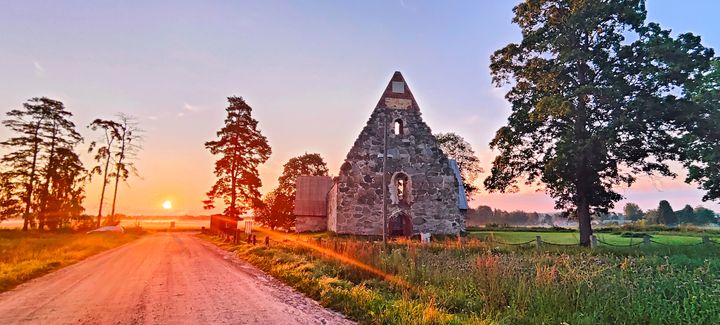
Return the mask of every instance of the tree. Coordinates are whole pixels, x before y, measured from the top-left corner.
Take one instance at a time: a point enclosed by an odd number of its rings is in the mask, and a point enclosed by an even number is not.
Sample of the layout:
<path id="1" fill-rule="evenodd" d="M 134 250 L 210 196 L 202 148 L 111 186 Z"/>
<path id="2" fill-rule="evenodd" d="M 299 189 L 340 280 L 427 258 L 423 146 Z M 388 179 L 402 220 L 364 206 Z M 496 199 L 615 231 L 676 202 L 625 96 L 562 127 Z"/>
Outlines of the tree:
<path id="1" fill-rule="evenodd" d="M 699 207 L 696 207 L 694 212 L 696 217 L 696 220 L 697 224 L 701 225 L 715 223 L 717 222 L 716 217 L 716 215 L 714 211 L 703 207 L 701 206 L 697 206 Z"/>
<path id="2" fill-rule="evenodd" d="M 73 114 L 66 110 L 61 102 L 57 103 L 47 114 L 46 118 L 49 122 L 45 131 L 44 139 L 46 151 L 44 174 L 44 182 L 40 190 L 38 212 L 38 229 L 44 229 L 46 222 L 51 219 L 50 230 L 57 228 L 60 210 L 69 198 L 65 196 L 57 197 L 57 191 L 63 192 L 70 191 L 75 185 L 75 178 L 84 178 L 85 170 L 73 148 L 84 139 L 77 131 L 75 124 L 69 119 Z M 72 174 L 72 179 L 63 179 L 68 173 Z M 48 205 L 54 200 L 54 208 Z"/>
<path id="3" fill-rule="evenodd" d="M 644 22 L 647 14 L 643 0 L 586 1 L 582 0 L 529 0 L 515 6 L 513 22 L 521 26 L 523 42 L 508 45 L 494 53 L 491 59 L 492 79 L 497 86 L 512 85 L 506 97 L 513 106 L 507 125 L 499 129 L 490 145 L 499 151 L 485 185 L 489 190 L 502 192 L 516 190 L 518 178 L 525 178 L 527 184 L 543 184 L 546 192 L 555 199 L 556 208 L 574 212 L 578 216 L 581 246 L 590 246 L 592 212 L 605 212 L 623 197 L 612 188 L 619 185 L 629 186 L 635 182 L 637 173 L 674 175 L 665 162 L 678 158 L 677 138 L 692 117 L 688 115 L 693 102 L 683 92 L 686 85 L 707 71 L 713 51 L 702 46 L 698 37 L 688 33 L 674 38 L 657 24 Z"/>
<path id="4" fill-rule="evenodd" d="M 648 224 L 658 224 L 659 222 L 659 213 L 657 209 L 651 209 L 645 212 L 645 220 L 646 220 Z"/>
<path id="5" fill-rule="evenodd" d="M 211 154 L 221 156 L 215 163 L 214 173 L 218 179 L 207 194 L 208 198 L 204 203 L 206 209 L 214 209 L 214 201 L 221 197 L 226 205 L 224 212 L 227 217 L 237 218 L 248 209 L 260 204 L 260 194 L 258 188 L 262 185 L 258 172 L 257 167 L 268 159 L 271 153 L 271 149 L 267 141 L 258 128 L 258 122 L 251 117 L 252 108 L 240 97 L 228 97 L 229 105 L 226 109 L 227 115 L 224 126 L 217 133 L 218 140 L 205 142 L 205 147 L 210 150 Z"/>
<path id="6" fill-rule="evenodd" d="M 25 192 L 22 196 L 23 206 L 23 230 L 26 231 L 32 218 L 31 212 L 33 201 L 33 196 L 38 175 L 38 165 L 43 143 L 41 133 L 48 125 L 47 114 L 60 103 L 44 97 L 40 98 L 33 98 L 24 103 L 22 109 L 14 109 L 7 113 L 8 119 L 3 121 L 3 125 L 18 135 L 0 143 L 3 147 L 10 148 L 11 152 L 3 156 L 2 163 L 7 166 L 16 182 L 23 187 Z"/>
<path id="7" fill-rule="evenodd" d="M 121 133 L 122 125 L 115 121 L 111 120 L 95 119 L 88 127 L 94 131 L 100 129 L 103 133 L 102 144 L 100 145 L 95 141 L 91 142 L 88 151 L 90 153 L 95 152 L 93 159 L 98 163 L 90 170 L 90 175 L 97 174 L 102 176 L 102 186 L 97 217 L 96 227 L 100 227 L 106 187 L 109 182 L 109 178 L 110 163 L 113 157 L 115 144 L 121 140 Z"/>
<path id="8" fill-rule="evenodd" d="M 70 220 L 78 218 L 84 210 L 82 203 L 85 197 L 84 192 L 84 185 L 86 178 L 86 171 L 77 154 L 71 148 L 59 148 L 57 151 L 55 161 L 57 168 L 53 173 L 50 182 L 51 186 L 48 188 L 46 201 L 42 206 L 41 214 L 44 216 L 40 220 L 45 222 L 50 230 L 54 230 L 62 225 L 67 224 Z"/>
<path id="9" fill-rule="evenodd" d="M 295 221 L 294 211 L 294 207 L 296 191 L 296 181 L 298 176 L 328 176 L 328 169 L 326 163 L 320 155 L 316 153 L 306 154 L 300 156 L 294 157 L 284 164 L 283 168 L 283 172 L 278 179 L 278 187 L 263 198 L 263 208 L 258 219 L 256 212 L 256 220 L 262 224 L 274 229 L 277 227 L 284 227 L 287 229 L 294 225 Z"/>
<path id="10" fill-rule="evenodd" d="M 294 200 L 297 176 L 327 176 L 329 171 L 326 163 L 320 154 L 316 153 L 306 154 L 289 159 L 283 166 L 283 171 L 281 175 L 278 179 L 278 190 L 286 194 Z"/>
<path id="11" fill-rule="evenodd" d="M 688 121 L 688 130 L 681 139 L 679 147 L 684 149 L 682 153 L 682 161 L 688 171 L 686 182 L 699 184 L 700 188 L 707 192 L 703 197 L 703 201 L 720 199 L 720 129 L 716 126 L 720 125 L 720 58 L 716 58 L 712 63 L 712 70 L 700 78 L 693 88 L 687 92 L 697 105 L 694 107 L 697 111 L 696 115 L 702 117 L 697 121 Z"/>
<path id="12" fill-rule="evenodd" d="M 684 208 L 680 210 L 675 212 L 676 218 L 677 216 L 678 223 L 687 223 L 694 224 L 697 222 L 694 210 L 690 205 L 685 205 L 685 207 Z"/>
<path id="13" fill-rule="evenodd" d="M 453 159 L 457 162 L 460 173 L 463 180 L 463 184 L 468 201 L 472 199 L 472 194 L 476 192 L 479 188 L 474 184 L 479 175 L 483 171 L 480 165 L 480 161 L 470 144 L 462 137 L 454 133 L 439 133 L 434 135 L 437 139 L 441 150 L 447 155 L 449 159 Z"/>
<path id="14" fill-rule="evenodd" d="M 119 114 L 117 124 L 119 128 L 117 131 L 116 146 L 112 155 L 114 162 L 114 170 L 109 176 L 115 178 L 113 195 L 111 213 L 108 223 L 116 223 L 115 217 L 116 203 L 118 191 L 118 186 L 121 181 L 126 182 L 131 173 L 137 175 L 137 170 L 134 163 L 141 148 L 142 134 L 143 130 L 139 128 L 137 121 L 134 118 L 124 114 Z"/>
<path id="15" fill-rule="evenodd" d="M 56 191 L 68 190 L 62 186 L 71 186 L 66 182 L 62 182 L 60 174 L 67 172 L 66 168 L 72 168 L 64 164 L 68 156 L 75 155 L 73 149 L 83 139 L 75 129 L 75 124 L 69 119 L 73 116 L 60 101 L 43 97 L 30 99 L 24 104 L 22 109 L 14 109 L 7 113 L 8 119 L 2 123 L 17 135 L 0 143 L 11 151 L 2 158 L 2 162 L 9 171 L 5 175 L 9 178 L 7 182 L 24 188 L 24 193 L 20 195 L 24 205 L 23 212 L 24 223 L 23 230 L 27 230 L 31 222 L 34 224 L 36 216 L 39 223 L 39 228 L 44 229 L 47 218 L 55 218 L 50 208 L 50 201 L 60 199 L 55 197 Z M 77 171 L 78 175 L 83 174 L 85 170 L 80 163 Z M 79 158 L 74 161 L 79 162 Z"/>
<path id="16" fill-rule="evenodd" d="M 12 173 L 8 172 L 0 172 L 0 221 L 10 218 L 13 218 L 18 216 L 22 216 L 22 196 L 20 184 L 16 183 Z"/>
<path id="17" fill-rule="evenodd" d="M 624 207 L 623 211 L 626 219 L 630 220 L 635 221 L 639 220 L 643 218 L 644 214 L 642 210 L 637 204 L 628 202 Z"/>
<path id="18" fill-rule="evenodd" d="M 667 225 L 675 225 L 678 223 L 678 219 L 668 201 L 662 199 L 659 204 L 657 211 L 657 223 Z"/>
<path id="19" fill-rule="evenodd" d="M 263 197 L 262 204 L 255 207 L 254 212 L 255 221 L 273 230 L 282 227 L 288 229 L 294 225 L 293 207 L 294 203 L 287 195 L 280 192 L 278 187 L 276 189 L 267 193 Z"/>

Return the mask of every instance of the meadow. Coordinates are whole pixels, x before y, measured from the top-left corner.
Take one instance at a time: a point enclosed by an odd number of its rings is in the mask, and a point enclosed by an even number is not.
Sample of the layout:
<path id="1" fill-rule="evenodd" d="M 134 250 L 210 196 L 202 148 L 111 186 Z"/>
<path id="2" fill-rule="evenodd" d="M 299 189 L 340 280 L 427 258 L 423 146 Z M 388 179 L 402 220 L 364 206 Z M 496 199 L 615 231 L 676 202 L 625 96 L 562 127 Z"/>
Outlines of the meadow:
<path id="1" fill-rule="evenodd" d="M 532 240 L 539 234 L 545 242 L 577 243 L 577 232 L 494 231 L 471 232 L 462 242 L 451 238 L 425 245 L 404 240 L 392 242 L 386 249 L 380 242 L 359 238 L 329 236 L 325 234 L 305 235 L 284 235 L 263 230 L 257 234 L 259 239 L 269 235 L 272 239 L 270 246 L 245 244 L 233 245 L 216 237 L 202 236 L 229 250 L 323 304 L 363 324 L 663 324 L 671 323 L 720 324 L 720 238 L 714 237 L 711 243 L 694 245 L 701 241 L 699 235 L 653 234 L 653 239 L 662 243 L 624 248 L 620 247 L 602 246 L 593 249 L 570 246 L 544 245 L 539 249 L 532 245 L 505 245 L 498 242 L 517 243 Z M 599 237 L 618 244 L 642 239 L 599 233 Z M 665 243 L 689 244 L 694 246 L 670 246 Z"/>
<path id="2" fill-rule="evenodd" d="M 22 283 L 50 272 L 77 262 L 101 252 L 124 244 L 138 238 L 141 234 L 131 233 L 118 234 L 114 233 L 98 233 L 94 234 L 76 233 L 57 233 L 30 231 L 24 232 L 17 230 L 0 229 L 0 292 L 6 291 Z"/>

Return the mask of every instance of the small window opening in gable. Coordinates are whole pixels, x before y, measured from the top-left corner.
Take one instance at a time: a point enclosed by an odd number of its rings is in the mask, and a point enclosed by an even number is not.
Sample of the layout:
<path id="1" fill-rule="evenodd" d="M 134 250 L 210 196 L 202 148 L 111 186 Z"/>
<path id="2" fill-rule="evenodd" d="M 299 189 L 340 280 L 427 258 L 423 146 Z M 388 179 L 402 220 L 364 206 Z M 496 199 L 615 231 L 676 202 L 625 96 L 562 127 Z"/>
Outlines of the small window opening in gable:
<path id="1" fill-rule="evenodd" d="M 392 92 L 395 93 L 404 93 L 405 87 L 405 83 L 401 81 L 393 81 L 392 84 Z"/>
<path id="2" fill-rule="evenodd" d="M 393 124 L 393 133 L 396 135 L 403 135 L 404 133 L 404 124 L 402 120 L 400 119 L 396 119 Z"/>

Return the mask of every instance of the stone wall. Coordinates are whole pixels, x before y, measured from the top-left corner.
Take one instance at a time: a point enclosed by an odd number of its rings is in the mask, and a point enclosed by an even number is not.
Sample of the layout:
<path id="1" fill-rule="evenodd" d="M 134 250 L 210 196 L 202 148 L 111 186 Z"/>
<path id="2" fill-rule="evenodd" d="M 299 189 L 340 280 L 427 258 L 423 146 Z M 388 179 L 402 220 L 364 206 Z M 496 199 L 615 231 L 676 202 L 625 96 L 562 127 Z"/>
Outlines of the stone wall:
<path id="1" fill-rule="evenodd" d="M 328 210 L 327 217 L 327 229 L 333 232 L 337 232 L 337 182 L 331 188 L 328 194 L 327 201 Z"/>
<path id="2" fill-rule="evenodd" d="M 422 120 L 419 110 L 378 107 L 372 114 L 367 124 L 354 144 L 340 170 L 337 185 L 337 210 L 333 222 L 337 223 L 333 230 L 338 233 L 369 235 L 382 235 L 382 163 L 384 126 L 388 127 L 387 183 L 397 171 L 404 173 L 410 178 L 411 186 L 409 196 L 411 201 L 392 204 L 388 190 L 388 217 L 404 212 L 411 217 L 413 226 L 412 233 L 427 232 L 435 234 L 454 234 L 464 230 L 464 218 L 457 206 L 458 184 L 446 157 L 439 148 L 437 141 L 430 129 Z M 403 131 L 399 136 L 392 133 L 395 119 L 402 119 Z"/>
<path id="3" fill-rule="evenodd" d="M 296 216 L 295 224 L 296 232 L 310 232 L 325 231 L 327 230 L 328 218 L 320 216 Z"/>

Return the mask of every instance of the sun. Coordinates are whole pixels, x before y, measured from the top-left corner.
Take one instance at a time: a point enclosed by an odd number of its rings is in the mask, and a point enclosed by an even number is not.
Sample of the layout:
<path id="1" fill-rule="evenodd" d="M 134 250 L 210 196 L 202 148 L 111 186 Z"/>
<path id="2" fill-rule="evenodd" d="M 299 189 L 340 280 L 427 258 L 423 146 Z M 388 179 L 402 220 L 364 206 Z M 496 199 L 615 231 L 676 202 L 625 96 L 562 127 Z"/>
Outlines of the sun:
<path id="1" fill-rule="evenodd" d="M 168 210 L 172 208 L 172 202 L 169 200 L 167 200 L 162 203 L 163 210 L 164 209 Z"/>

